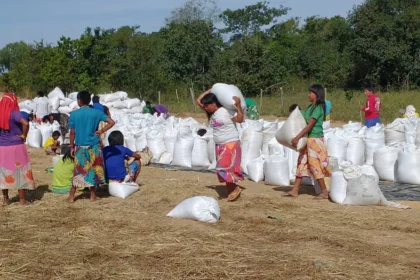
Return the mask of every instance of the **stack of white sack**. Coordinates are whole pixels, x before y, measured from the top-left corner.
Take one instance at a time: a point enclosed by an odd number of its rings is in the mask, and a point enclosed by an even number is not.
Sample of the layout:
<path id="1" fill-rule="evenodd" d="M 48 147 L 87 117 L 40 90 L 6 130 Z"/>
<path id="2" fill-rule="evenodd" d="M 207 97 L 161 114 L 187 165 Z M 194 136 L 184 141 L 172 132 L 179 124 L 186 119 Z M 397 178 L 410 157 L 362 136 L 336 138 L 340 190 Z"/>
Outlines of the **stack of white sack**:
<path id="1" fill-rule="evenodd" d="M 383 195 L 379 187 L 377 177 L 365 173 L 362 167 L 351 165 L 350 166 L 342 167 L 341 171 L 333 172 L 332 176 L 330 193 L 330 197 L 333 202 L 344 205 L 378 205 L 389 206 L 402 209 L 410 208 L 393 202 L 387 201 Z"/>

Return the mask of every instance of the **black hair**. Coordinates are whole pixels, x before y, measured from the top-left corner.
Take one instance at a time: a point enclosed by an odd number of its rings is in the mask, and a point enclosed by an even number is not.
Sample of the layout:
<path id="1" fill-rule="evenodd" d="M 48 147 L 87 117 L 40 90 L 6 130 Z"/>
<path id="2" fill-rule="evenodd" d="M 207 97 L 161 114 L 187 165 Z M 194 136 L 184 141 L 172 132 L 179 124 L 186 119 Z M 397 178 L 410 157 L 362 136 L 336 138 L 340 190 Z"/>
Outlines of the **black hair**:
<path id="1" fill-rule="evenodd" d="M 62 134 L 58 131 L 54 131 L 52 134 L 53 137 L 57 136 L 58 137 L 62 136 L 60 135 Z"/>
<path id="2" fill-rule="evenodd" d="M 42 118 L 42 122 L 49 122 L 50 115 L 47 115 Z"/>
<path id="3" fill-rule="evenodd" d="M 77 96 L 77 99 L 81 101 L 83 105 L 89 105 L 89 104 L 91 101 L 91 94 L 87 91 L 80 91 Z"/>
<path id="4" fill-rule="evenodd" d="M 61 154 L 65 154 L 64 155 L 62 159 L 64 163 L 67 160 L 71 160 L 69 161 L 74 162 L 74 157 L 72 157 L 71 152 L 70 146 L 66 144 L 67 145 L 62 145 L 61 148 Z"/>
<path id="5" fill-rule="evenodd" d="M 34 116 L 33 113 L 29 113 L 31 114 L 28 114 L 28 119 L 31 118 L 35 117 Z"/>
<path id="6" fill-rule="evenodd" d="M 220 102 L 218 100 L 215 94 L 211 93 L 209 93 L 204 96 L 203 97 L 200 102 L 201 102 L 202 105 L 207 105 L 215 103 L 217 107 L 217 108 L 221 108 L 222 106 Z M 211 113 L 206 112 L 209 120 L 211 117 L 214 113 L 215 112 Z"/>
<path id="7" fill-rule="evenodd" d="M 200 137 L 204 136 L 207 132 L 207 130 L 205 129 L 199 129 L 197 132 L 197 133 Z"/>
<path id="8" fill-rule="evenodd" d="M 323 109 L 324 115 L 324 122 L 326 119 L 326 113 L 325 94 L 325 90 L 322 86 L 318 84 L 315 84 L 310 87 L 309 91 L 314 93 L 316 96 L 316 100 L 315 105 L 311 110 L 311 115 L 316 106 L 317 106 L 321 105 Z"/>
<path id="9" fill-rule="evenodd" d="M 364 90 L 367 90 L 373 92 L 375 91 L 375 89 L 373 85 L 368 85 L 364 87 Z"/>
<path id="10" fill-rule="evenodd" d="M 96 95 L 94 97 L 93 95 L 92 102 L 95 103 L 99 103 L 100 101 L 100 97 Z"/>
<path id="11" fill-rule="evenodd" d="M 124 137 L 122 133 L 120 131 L 116 130 L 116 131 L 111 132 L 108 138 L 109 145 L 111 146 L 124 145 Z"/>
<path id="12" fill-rule="evenodd" d="M 150 101 L 146 101 L 146 105 L 151 105 L 151 102 Z"/>
<path id="13" fill-rule="evenodd" d="M 300 108 L 298 105 L 299 104 L 292 104 L 289 108 L 289 113 L 291 113 L 297 108 L 301 109 Z"/>
<path id="14" fill-rule="evenodd" d="M 44 97 L 45 95 L 46 94 L 42 91 L 38 91 L 37 94 L 38 97 Z"/>

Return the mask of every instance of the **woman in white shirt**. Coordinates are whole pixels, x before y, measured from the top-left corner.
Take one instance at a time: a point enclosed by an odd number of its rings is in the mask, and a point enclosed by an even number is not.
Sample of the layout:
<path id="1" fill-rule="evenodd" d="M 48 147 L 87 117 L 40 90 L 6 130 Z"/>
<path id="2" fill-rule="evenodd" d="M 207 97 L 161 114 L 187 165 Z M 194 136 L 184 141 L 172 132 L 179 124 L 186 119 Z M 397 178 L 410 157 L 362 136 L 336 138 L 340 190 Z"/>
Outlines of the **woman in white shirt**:
<path id="1" fill-rule="evenodd" d="M 34 99 L 34 115 L 38 123 L 41 123 L 43 117 L 49 115 L 51 112 L 51 105 L 48 98 L 46 97 L 45 96 L 44 92 L 40 91 L 37 93 L 38 97 Z"/>
<path id="2" fill-rule="evenodd" d="M 198 105 L 206 112 L 209 119 L 210 125 L 213 129 L 213 135 L 216 148 L 217 165 L 216 170 L 219 181 L 226 184 L 228 194 L 227 201 L 235 201 L 239 196 L 241 192 L 241 188 L 236 184 L 245 179 L 241 170 L 241 148 L 239 138 L 239 134 L 237 129 L 235 123 L 242 123 L 244 119 L 240 98 L 233 97 L 234 103 L 235 101 L 236 112 L 230 112 L 220 104 L 215 95 L 209 90 L 200 95 L 200 96 L 197 100 Z"/>

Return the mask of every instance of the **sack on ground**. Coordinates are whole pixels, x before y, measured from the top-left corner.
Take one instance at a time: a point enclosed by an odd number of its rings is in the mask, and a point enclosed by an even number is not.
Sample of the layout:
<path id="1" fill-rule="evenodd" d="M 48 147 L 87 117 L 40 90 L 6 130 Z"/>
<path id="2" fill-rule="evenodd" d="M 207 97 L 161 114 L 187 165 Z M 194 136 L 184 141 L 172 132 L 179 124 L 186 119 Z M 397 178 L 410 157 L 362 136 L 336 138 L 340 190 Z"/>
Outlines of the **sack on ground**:
<path id="1" fill-rule="evenodd" d="M 247 166 L 248 174 L 248 176 L 250 180 L 258 183 L 264 180 L 264 158 L 262 157 L 260 157 L 249 162 Z"/>
<path id="2" fill-rule="evenodd" d="M 187 199 L 182 202 L 171 211 L 167 215 L 168 217 L 190 219 L 202 222 L 211 223 L 216 223 L 220 218 L 220 208 L 218 202 L 214 198 L 201 196 L 198 196 Z"/>
<path id="3" fill-rule="evenodd" d="M 265 183 L 266 185 L 281 186 L 290 186 L 289 165 L 289 160 L 281 156 L 269 156 L 264 163 L 264 169 Z"/>
<path id="4" fill-rule="evenodd" d="M 139 190 L 139 186 L 137 184 L 133 183 L 126 183 L 110 182 L 108 187 L 110 195 L 116 197 L 118 197 L 124 199 L 128 197 Z"/>

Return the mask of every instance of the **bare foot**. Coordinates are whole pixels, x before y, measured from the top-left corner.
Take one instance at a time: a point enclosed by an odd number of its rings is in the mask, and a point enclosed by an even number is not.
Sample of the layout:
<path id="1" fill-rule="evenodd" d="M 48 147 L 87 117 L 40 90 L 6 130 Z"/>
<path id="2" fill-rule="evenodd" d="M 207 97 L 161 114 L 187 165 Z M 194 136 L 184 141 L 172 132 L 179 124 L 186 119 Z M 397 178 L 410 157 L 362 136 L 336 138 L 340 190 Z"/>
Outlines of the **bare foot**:
<path id="1" fill-rule="evenodd" d="M 9 205 L 9 197 L 5 197 L 4 195 L 3 200 L 3 205 L 5 206 Z"/>
<path id="2" fill-rule="evenodd" d="M 74 203 L 74 197 L 69 197 L 65 200 L 67 200 L 67 202 L 72 203 Z"/>
<path id="3" fill-rule="evenodd" d="M 329 195 L 328 191 L 323 191 L 315 198 L 324 199 L 329 199 Z"/>
<path id="4" fill-rule="evenodd" d="M 19 206 L 25 206 L 32 205 L 32 203 L 26 200 L 22 201 L 21 200 L 19 204 L 21 205 Z"/>
<path id="5" fill-rule="evenodd" d="M 283 196 L 297 198 L 299 194 L 299 190 L 298 190 L 294 188 L 285 195 Z"/>

